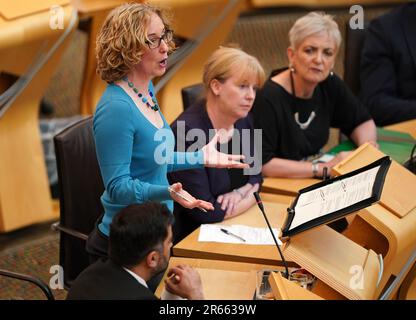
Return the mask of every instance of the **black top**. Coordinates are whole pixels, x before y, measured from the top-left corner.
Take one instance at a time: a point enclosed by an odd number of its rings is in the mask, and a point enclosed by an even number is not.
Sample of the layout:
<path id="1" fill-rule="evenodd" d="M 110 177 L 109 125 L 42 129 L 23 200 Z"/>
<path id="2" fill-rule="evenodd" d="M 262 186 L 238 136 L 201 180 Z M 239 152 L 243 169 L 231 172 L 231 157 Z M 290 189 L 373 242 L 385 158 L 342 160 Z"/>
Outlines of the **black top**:
<path id="1" fill-rule="evenodd" d="M 362 53 L 361 66 L 361 97 L 363 102 L 369 109 L 377 125 L 382 126 L 416 118 L 416 3 L 407 3 L 389 13 L 373 20 L 368 28 Z"/>
<path id="2" fill-rule="evenodd" d="M 225 213 L 220 204 L 216 200 L 219 195 L 229 192 L 248 183 L 253 185 L 257 183 L 261 184 L 263 180 L 261 172 L 260 150 L 255 153 L 254 136 L 254 130 L 251 114 L 249 116 L 239 120 L 234 123 L 235 135 L 238 130 L 241 140 L 235 144 L 239 146 L 240 153 L 246 156 L 246 162 L 250 163 L 250 159 L 257 156 L 256 164 L 256 168 L 251 175 L 243 175 L 241 170 L 233 170 L 213 168 L 208 168 L 177 171 L 169 173 L 168 176 L 170 183 L 181 182 L 184 189 L 196 198 L 204 200 L 212 203 L 214 207 L 214 211 L 203 212 L 198 209 L 186 209 L 176 203 L 174 209 L 175 219 L 175 223 L 173 227 L 175 243 L 204 223 L 208 223 L 219 222 L 223 220 Z M 176 151 L 184 151 L 196 142 L 199 138 L 195 137 L 189 141 L 185 141 L 184 136 L 191 130 L 195 128 L 201 129 L 207 137 L 211 138 L 209 131 L 213 131 L 213 126 L 206 111 L 205 105 L 206 101 L 202 100 L 196 104 L 188 108 L 173 122 L 171 126 L 176 139 Z M 178 121 L 184 121 L 184 132 L 181 131 Z M 204 146 L 208 141 L 198 144 L 198 149 Z M 223 151 L 219 144 L 216 149 Z M 248 133 L 249 139 L 243 138 Z M 248 129 L 244 132 L 243 133 L 243 129 Z"/>
<path id="3" fill-rule="evenodd" d="M 355 97 L 349 89 L 339 77 L 334 74 L 318 84 L 314 91 L 312 98 L 308 99 L 296 98 L 289 93 L 280 85 L 269 79 L 257 94 L 253 110 L 255 122 L 255 127 L 263 130 L 262 148 L 263 150 L 262 157 L 263 165 L 275 157 L 294 160 L 301 160 L 309 156 L 319 153 L 320 149 L 327 143 L 330 127 L 339 128 L 345 134 L 349 136 L 355 127 L 371 118 L 367 110 Z M 299 121 L 303 123 L 308 119 L 312 111 L 317 114 L 306 130 L 302 130 L 294 119 L 294 114 L 299 111 Z"/>
<path id="4" fill-rule="evenodd" d="M 67 298 L 69 300 L 153 300 L 157 299 L 151 291 L 140 283 L 136 279 L 120 266 L 109 260 L 99 260 L 91 265 L 80 274 L 70 288 Z"/>

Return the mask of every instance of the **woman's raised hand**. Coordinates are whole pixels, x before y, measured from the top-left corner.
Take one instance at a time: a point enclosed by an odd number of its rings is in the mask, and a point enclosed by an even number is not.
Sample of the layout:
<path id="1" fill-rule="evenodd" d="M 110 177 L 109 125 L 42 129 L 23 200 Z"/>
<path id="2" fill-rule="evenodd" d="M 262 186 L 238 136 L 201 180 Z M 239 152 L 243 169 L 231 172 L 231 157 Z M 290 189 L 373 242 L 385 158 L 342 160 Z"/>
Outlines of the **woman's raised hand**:
<path id="1" fill-rule="evenodd" d="M 227 154 L 220 152 L 216 149 L 216 145 L 220 137 L 219 133 L 217 132 L 211 141 L 202 148 L 204 159 L 204 164 L 206 167 L 227 168 L 235 168 L 242 169 L 249 168 L 249 165 L 239 161 L 245 159 L 244 155 L 239 155 Z"/>

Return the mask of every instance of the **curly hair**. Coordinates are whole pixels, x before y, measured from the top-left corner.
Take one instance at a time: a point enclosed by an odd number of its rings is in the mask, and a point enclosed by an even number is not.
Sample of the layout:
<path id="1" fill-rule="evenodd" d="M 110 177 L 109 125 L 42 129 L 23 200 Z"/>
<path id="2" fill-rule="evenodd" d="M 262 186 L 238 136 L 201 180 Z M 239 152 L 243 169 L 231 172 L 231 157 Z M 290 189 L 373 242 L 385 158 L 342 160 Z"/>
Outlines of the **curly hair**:
<path id="1" fill-rule="evenodd" d="M 121 79 L 136 65 L 140 62 L 146 45 L 147 37 L 147 31 L 151 18 L 152 14 L 158 14 L 165 26 L 165 30 L 170 29 L 170 25 L 169 17 L 166 11 L 157 7 L 139 3 L 133 3 L 129 4 L 124 4 L 112 10 L 105 20 L 97 37 L 96 44 L 97 72 L 104 81 L 111 83 Z M 172 41 L 167 43 L 170 52 L 174 47 L 173 41 Z"/>

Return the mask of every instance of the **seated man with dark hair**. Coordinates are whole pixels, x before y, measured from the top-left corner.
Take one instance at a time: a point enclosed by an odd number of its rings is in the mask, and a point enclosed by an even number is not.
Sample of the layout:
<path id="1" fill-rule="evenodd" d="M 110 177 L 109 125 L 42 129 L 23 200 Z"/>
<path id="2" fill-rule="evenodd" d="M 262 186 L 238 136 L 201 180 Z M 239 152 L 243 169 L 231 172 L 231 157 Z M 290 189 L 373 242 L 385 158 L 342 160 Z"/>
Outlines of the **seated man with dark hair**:
<path id="1" fill-rule="evenodd" d="M 72 286 L 66 299 L 91 299 L 146 300 L 157 299 L 149 289 L 146 282 L 167 268 L 172 244 L 172 232 L 173 216 L 165 205 L 153 202 L 149 202 L 142 204 L 130 205 L 119 212 L 113 220 L 110 227 L 109 246 L 109 260 L 99 260 L 90 266 L 80 274 Z M 168 274 L 169 278 L 165 281 L 166 289 L 172 294 L 189 299 L 203 299 L 201 280 L 197 271 L 190 267 L 180 265 L 169 270 Z"/>

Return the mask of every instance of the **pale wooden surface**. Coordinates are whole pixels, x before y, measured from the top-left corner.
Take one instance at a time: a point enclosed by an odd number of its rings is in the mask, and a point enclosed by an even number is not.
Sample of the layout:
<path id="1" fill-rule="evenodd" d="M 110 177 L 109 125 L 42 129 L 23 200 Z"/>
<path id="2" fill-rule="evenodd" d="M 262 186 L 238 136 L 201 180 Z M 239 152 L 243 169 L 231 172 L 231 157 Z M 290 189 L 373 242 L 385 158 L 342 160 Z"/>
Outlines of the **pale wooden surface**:
<path id="1" fill-rule="evenodd" d="M 96 105 L 107 85 L 99 76 L 96 72 L 96 64 L 95 49 L 97 36 L 102 24 L 110 11 L 121 4 L 126 2 L 122 0 L 110 0 L 106 1 L 94 0 L 71 0 L 73 4 L 79 12 L 81 18 L 90 19 L 90 26 L 88 36 L 88 41 L 86 63 L 84 71 L 84 75 L 82 84 L 81 93 L 80 110 L 81 114 L 88 115 L 92 114 L 95 110 Z"/>
<path id="2" fill-rule="evenodd" d="M 98 0 L 71 0 L 72 5 L 78 10 L 81 16 L 88 16 L 97 12 L 103 11 L 107 11 L 108 12 L 112 9 L 124 3 L 126 3 L 126 1 L 120 0 L 104 0 L 106 1 Z M 135 1 L 138 2 L 142 2 L 140 1 Z"/>
<path id="3" fill-rule="evenodd" d="M 387 174 L 384 185 L 380 201 L 381 204 L 399 217 L 403 217 L 416 208 L 416 197 L 414 196 L 414 192 L 416 185 L 416 176 L 392 159 L 392 163 Z M 360 168 L 377 160 L 386 155 L 368 143 L 358 148 L 347 158 L 335 166 L 332 171 L 338 174 L 344 174 Z"/>
<path id="4" fill-rule="evenodd" d="M 287 195 L 296 196 L 299 190 L 309 186 L 317 183 L 322 180 L 317 179 L 307 178 L 303 179 L 285 178 L 278 178 L 266 177 L 263 182 L 262 189 L 265 193 L 270 193 Z"/>
<path id="5" fill-rule="evenodd" d="M 198 239 L 200 227 L 173 247 L 173 255 L 179 256 L 206 259 L 210 259 L 266 264 L 281 265 L 281 260 L 277 248 L 273 245 L 259 245 L 233 244 L 210 242 L 199 242 Z M 255 227 L 260 227 L 267 228 L 267 225 L 258 207 L 254 206 L 243 214 L 234 218 L 218 223 L 225 225 L 240 224 Z M 277 227 L 280 228 L 283 224 L 286 216 L 287 204 L 264 202 L 265 211 L 270 223 L 273 228 Z"/>
<path id="6" fill-rule="evenodd" d="M 284 255 L 290 266 L 300 265 L 306 269 L 343 296 L 349 299 L 370 299 L 374 297 L 375 285 L 380 267 L 375 253 L 365 249 L 326 226 L 320 226 L 291 238 L 284 246 Z M 253 245 L 198 242 L 199 229 L 196 230 L 173 248 L 174 255 L 184 256 L 192 258 L 224 260 L 264 264 L 281 265 L 280 257 L 275 246 L 257 246 Z M 266 227 L 265 223 L 257 210 L 250 210 L 241 216 L 231 219 L 223 224 L 237 224 L 250 225 L 256 227 Z M 281 225 L 287 205 L 264 202 L 266 212 L 272 225 Z M 362 267 L 365 276 L 363 290 L 353 290 L 349 288 L 351 276 L 350 268 L 355 265 Z"/>
<path id="7" fill-rule="evenodd" d="M 97 66 L 95 53 L 96 41 L 97 36 L 105 19 L 111 10 L 120 5 L 127 2 L 123 0 L 108 0 L 104 1 L 100 0 L 71 0 L 72 3 L 79 12 L 80 18 L 89 19 L 90 26 L 88 34 L 88 43 L 86 56 L 86 62 L 84 70 L 84 74 L 81 91 L 80 104 L 80 113 L 86 115 L 90 115 L 94 113 L 97 104 L 107 85 L 107 83 L 100 78 L 96 71 L 96 66 Z M 142 1 L 131 1 L 134 2 L 144 2 Z"/>
<path id="8" fill-rule="evenodd" d="M 291 237 L 289 241 L 284 244 L 283 253 L 285 258 L 295 262 L 307 270 L 334 290 L 349 299 L 375 299 L 376 285 L 380 270 L 380 266 L 378 258 L 376 254 L 373 250 L 368 250 L 359 245 L 325 225 L 323 225 Z M 362 283 L 355 287 L 356 281 L 353 282 L 353 274 L 358 270 L 363 273 Z"/>
<path id="9" fill-rule="evenodd" d="M 262 192 L 261 195 L 261 200 L 265 202 L 278 203 L 279 203 L 287 207 L 289 207 L 295 198 L 294 196 L 285 195 L 279 194 L 275 194 Z"/>
<path id="10" fill-rule="evenodd" d="M 416 139 L 416 119 L 412 120 L 406 121 L 403 122 L 391 125 L 385 127 L 386 129 L 395 130 L 403 132 L 408 133 L 411 135 Z"/>
<path id="11" fill-rule="evenodd" d="M 6 20 L 10 20 L 39 13 L 43 11 L 49 11 L 50 7 L 54 5 L 64 6 L 69 4 L 70 0 L 41 0 L 33 1 L 19 0 L 15 0 L 11 1 L 1 0 L 0 3 L 0 16 Z"/>
<path id="12" fill-rule="evenodd" d="M 362 245 L 375 250 L 378 249 L 383 252 L 384 270 L 382 278 L 377 291 L 379 295 L 383 290 L 384 286 L 388 283 L 390 277 L 399 273 L 410 256 L 416 249 L 416 209 L 412 211 L 401 219 L 379 204 L 378 203 L 359 212 L 357 219 L 363 219 L 368 225 L 367 227 L 355 228 L 355 219 L 349 229 L 351 229 L 346 235 L 353 240 Z"/>
<path id="13" fill-rule="evenodd" d="M 387 284 L 391 276 L 397 275 L 416 248 L 416 213 L 414 192 L 416 184 L 415 180 L 415 176 L 396 163 L 393 163 L 386 178 L 380 204 L 375 204 L 359 212 L 356 218 L 345 233 L 346 236 L 367 248 L 371 248 L 377 252 L 383 254 L 384 266 L 384 272 L 379 286 L 375 295 L 379 295 Z M 363 145 L 355 151 L 346 159 L 333 169 L 339 174 L 343 174 L 369 163 L 381 157 L 383 154 L 372 146 L 367 145 Z"/>
<path id="14" fill-rule="evenodd" d="M 55 70 L 75 28 L 73 28 L 68 36 L 36 74 L 15 100 L 11 102 L 10 107 L 0 119 L 0 232 L 6 232 L 32 224 L 58 218 L 53 211 L 39 128 L 39 107 L 41 99 L 49 81 Z M 68 27 L 74 11 L 71 5 L 64 5 L 67 1 L 57 1 L 52 4 L 61 4 L 64 11 L 64 25 L 66 29 L 60 29 L 52 30 L 49 25 L 51 1 L 47 0 L 25 3 L 22 10 L 19 6 L 20 2 L 8 2 L 2 6 L 2 12 L 7 12 L 6 7 L 9 6 L 7 17 L 17 17 L 7 20 L 0 16 L 0 70 L 6 73 L 22 76 L 28 71 L 34 59 L 40 52 L 49 50 Z M 19 16 L 17 12 L 25 12 L 30 9 L 34 11 L 32 15 Z"/>
<path id="15" fill-rule="evenodd" d="M 212 260 L 195 259 L 171 257 L 168 269 L 179 264 L 184 264 L 189 265 L 197 269 L 201 277 L 205 298 L 210 299 L 227 300 L 231 299 L 240 300 L 252 300 L 253 298 L 256 286 L 256 273 L 260 270 L 277 270 L 276 266 L 265 265 Z M 164 288 L 164 283 L 165 275 L 156 291 L 156 296 L 160 297 Z"/>

